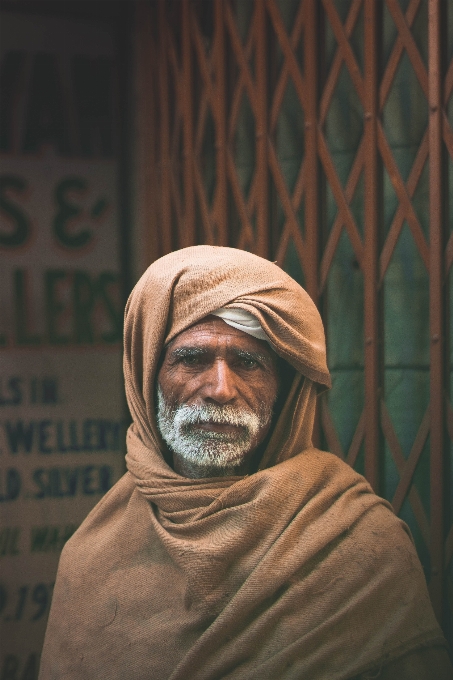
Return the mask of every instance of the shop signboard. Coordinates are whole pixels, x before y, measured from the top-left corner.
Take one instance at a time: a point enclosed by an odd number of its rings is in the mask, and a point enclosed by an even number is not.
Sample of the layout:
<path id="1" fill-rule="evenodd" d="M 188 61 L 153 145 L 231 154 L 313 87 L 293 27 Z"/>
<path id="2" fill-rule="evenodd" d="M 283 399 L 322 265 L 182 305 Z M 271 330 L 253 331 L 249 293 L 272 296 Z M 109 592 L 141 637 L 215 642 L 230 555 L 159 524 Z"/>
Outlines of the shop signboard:
<path id="1" fill-rule="evenodd" d="M 29 680 L 36 678 L 58 561 L 62 547 L 97 502 L 123 473 L 125 429 L 121 363 L 122 310 L 120 291 L 117 135 L 116 111 L 115 46 L 112 28 L 99 22 L 1 12 L 0 84 L 2 92 L 0 115 L 0 585 L 0 679 Z"/>

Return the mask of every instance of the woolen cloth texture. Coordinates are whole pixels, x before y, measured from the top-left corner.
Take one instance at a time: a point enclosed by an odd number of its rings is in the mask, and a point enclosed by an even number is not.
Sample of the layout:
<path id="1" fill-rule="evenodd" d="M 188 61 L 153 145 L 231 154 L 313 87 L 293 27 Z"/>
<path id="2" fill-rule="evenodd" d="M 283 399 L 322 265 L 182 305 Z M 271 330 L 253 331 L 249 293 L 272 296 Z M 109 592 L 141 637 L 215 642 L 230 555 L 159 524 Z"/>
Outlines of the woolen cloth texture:
<path id="1" fill-rule="evenodd" d="M 41 663 L 40 679 L 107 680 L 264 680 L 346 680 L 416 650 L 445 643 L 430 604 L 422 571 L 406 526 L 393 513 L 390 505 L 375 495 L 366 480 L 333 455 L 314 449 L 311 442 L 317 388 L 330 385 L 322 323 L 314 304 L 300 286 L 274 264 L 243 251 L 200 245 L 173 253 L 152 264 L 132 291 L 125 313 L 124 371 L 127 397 L 133 420 L 127 436 L 127 473 L 102 499 L 62 551 Z M 230 305 L 253 313 L 276 349 L 297 371 L 257 472 L 248 476 L 189 479 L 178 475 L 165 461 L 155 416 L 155 379 L 163 347 L 179 333 L 215 310 Z"/>

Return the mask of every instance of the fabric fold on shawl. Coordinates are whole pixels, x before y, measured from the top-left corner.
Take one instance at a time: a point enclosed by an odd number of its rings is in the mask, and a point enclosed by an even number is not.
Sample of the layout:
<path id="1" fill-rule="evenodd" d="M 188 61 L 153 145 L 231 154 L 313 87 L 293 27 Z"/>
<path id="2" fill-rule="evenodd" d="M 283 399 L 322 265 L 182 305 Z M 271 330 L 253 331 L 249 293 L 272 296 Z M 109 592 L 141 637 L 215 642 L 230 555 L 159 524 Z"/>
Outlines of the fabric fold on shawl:
<path id="1" fill-rule="evenodd" d="M 424 577 L 406 526 L 393 515 L 390 505 L 375 495 L 366 481 L 336 457 L 313 448 L 311 442 L 317 390 L 330 385 L 322 322 L 310 297 L 276 265 L 235 249 L 200 246 L 178 251 L 158 260 L 148 269 L 133 291 L 126 307 L 124 368 L 127 397 L 133 421 L 127 436 L 127 474 L 100 502 L 64 548 L 54 594 L 39 678 L 134 680 L 150 677 L 160 680 L 301 680 L 346 680 L 398 657 L 409 650 L 444 642 L 429 602 Z M 249 476 L 196 479 L 182 478 L 166 464 L 155 418 L 155 379 L 162 348 L 183 330 L 220 308 L 241 308 L 255 316 L 278 353 L 297 370 L 257 473 Z"/>
<path id="2" fill-rule="evenodd" d="M 212 312 L 212 315 L 216 316 L 224 320 L 227 324 L 256 338 L 270 343 L 269 339 L 264 332 L 257 318 L 250 313 L 242 309 L 228 308 L 222 308 Z"/>

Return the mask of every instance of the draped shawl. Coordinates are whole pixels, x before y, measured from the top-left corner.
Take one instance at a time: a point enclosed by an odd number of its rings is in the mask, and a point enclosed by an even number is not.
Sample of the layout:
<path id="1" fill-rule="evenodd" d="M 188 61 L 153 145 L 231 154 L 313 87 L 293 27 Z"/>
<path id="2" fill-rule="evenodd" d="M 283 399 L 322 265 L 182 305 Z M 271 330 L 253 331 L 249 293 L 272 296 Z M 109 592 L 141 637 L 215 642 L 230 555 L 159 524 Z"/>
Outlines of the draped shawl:
<path id="1" fill-rule="evenodd" d="M 444 643 L 430 605 L 424 577 L 406 525 L 394 516 L 390 505 L 375 495 L 366 480 L 336 457 L 313 448 L 311 440 L 317 389 L 330 386 L 323 328 L 317 309 L 305 291 L 276 265 L 251 254 L 230 248 L 199 246 L 174 252 L 151 265 L 134 289 L 126 306 L 124 338 L 124 367 L 126 394 L 133 421 L 127 435 L 127 473 L 104 497 L 67 544 L 61 556 L 42 659 L 40 679 L 105 680 L 264 680 L 344 680 L 386 663 L 414 649 Z M 295 368 L 295 377 L 256 474 L 190 480 L 179 475 L 163 460 L 163 445 L 156 426 L 154 397 L 157 366 L 166 342 L 216 309 L 228 306 L 247 310 L 257 317 L 279 355 Z"/>

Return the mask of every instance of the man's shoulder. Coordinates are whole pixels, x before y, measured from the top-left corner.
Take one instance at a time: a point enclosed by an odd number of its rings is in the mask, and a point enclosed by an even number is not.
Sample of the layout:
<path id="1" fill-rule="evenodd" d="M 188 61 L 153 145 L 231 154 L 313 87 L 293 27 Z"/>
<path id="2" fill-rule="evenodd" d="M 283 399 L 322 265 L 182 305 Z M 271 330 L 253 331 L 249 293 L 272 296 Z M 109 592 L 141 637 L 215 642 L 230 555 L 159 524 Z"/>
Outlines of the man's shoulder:
<path id="1" fill-rule="evenodd" d="M 296 456 L 291 465 L 293 478 L 299 477 L 301 486 L 301 502 L 300 509 L 301 519 L 305 516 L 310 517 L 310 524 L 317 527 L 320 532 L 331 531 L 334 527 L 338 536 L 343 535 L 348 549 L 362 551 L 369 548 L 375 554 L 381 552 L 388 554 L 389 547 L 402 546 L 411 554 L 415 554 L 412 537 L 406 524 L 396 515 L 392 506 L 387 500 L 376 494 L 367 480 L 337 456 L 319 449 L 311 448 Z M 302 520 L 301 526 L 307 526 Z"/>
<path id="2" fill-rule="evenodd" d="M 348 493 L 358 499 L 371 499 L 394 513 L 392 507 L 389 502 L 377 495 L 366 478 L 337 455 L 313 447 L 305 450 L 286 462 L 289 466 L 288 474 L 299 480 L 309 493 L 317 495 L 326 490 L 333 494 L 336 498 Z M 354 493 L 349 493 L 353 489 Z"/>

